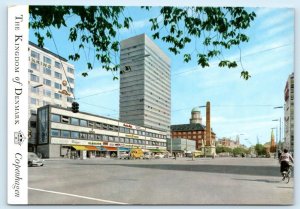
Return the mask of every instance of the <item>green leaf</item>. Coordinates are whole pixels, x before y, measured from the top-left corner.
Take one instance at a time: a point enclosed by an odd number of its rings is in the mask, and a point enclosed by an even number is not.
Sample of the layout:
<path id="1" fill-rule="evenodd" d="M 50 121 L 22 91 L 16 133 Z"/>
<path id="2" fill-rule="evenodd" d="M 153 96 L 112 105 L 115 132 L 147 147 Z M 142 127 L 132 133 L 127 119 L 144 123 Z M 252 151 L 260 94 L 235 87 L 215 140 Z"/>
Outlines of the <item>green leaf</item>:
<path id="1" fill-rule="evenodd" d="M 242 71 L 241 73 L 241 77 L 245 79 L 246 80 L 248 80 L 251 76 L 248 71 Z"/>
<path id="2" fill-rule="evenodd" d="M 83 77 L 87 77 L 88 75 L 88 73 L 87 72 L 83 72 L 82 75 Z"/>
<path id="3" fill-rule="evenodd" d="M 191 54 L 184 54 L 184 62 L 188 62 L 187 63 L 191 60 Z"/>

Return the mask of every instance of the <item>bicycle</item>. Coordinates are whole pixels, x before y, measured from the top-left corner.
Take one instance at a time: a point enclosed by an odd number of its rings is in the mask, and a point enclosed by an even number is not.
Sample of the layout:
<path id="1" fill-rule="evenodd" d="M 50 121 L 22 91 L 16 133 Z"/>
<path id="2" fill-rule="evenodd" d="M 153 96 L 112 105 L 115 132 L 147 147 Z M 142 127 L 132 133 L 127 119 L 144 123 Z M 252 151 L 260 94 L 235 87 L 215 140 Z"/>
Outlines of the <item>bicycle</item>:
<path id="1" fill-rule="evenodd" d="M 283 171 L 282 173 L 283 179 L 282 177 L 282 181 L 286 181 L 286 183 L 289 183 L 291 177 L 292 169 L 292 165 L 290 165 L 287 171 Z"/>

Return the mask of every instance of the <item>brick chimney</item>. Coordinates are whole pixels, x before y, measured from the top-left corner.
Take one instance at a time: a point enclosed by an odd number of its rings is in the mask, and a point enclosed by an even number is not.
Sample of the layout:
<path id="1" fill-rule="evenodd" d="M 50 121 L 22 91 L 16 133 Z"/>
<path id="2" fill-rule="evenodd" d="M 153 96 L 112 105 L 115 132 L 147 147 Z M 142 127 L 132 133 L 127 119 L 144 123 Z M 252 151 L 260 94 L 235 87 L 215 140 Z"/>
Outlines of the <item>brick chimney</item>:
<path id="1" fill-rule="evenodd" d="M 211 132 L 210 117 L 210 103 L 209 100 L 206 104 L 206 145 L 211 146 Z"/>

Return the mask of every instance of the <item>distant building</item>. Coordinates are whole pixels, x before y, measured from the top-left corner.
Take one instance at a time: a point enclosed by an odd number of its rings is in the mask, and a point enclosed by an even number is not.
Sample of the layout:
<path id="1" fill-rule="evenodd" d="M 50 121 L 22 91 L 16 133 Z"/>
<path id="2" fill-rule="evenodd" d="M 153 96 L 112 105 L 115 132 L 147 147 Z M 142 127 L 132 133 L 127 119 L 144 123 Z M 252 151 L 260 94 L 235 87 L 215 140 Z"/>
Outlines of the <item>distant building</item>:
<path id="1" fill-rule="evenodd" d="M 29 76 L 28 85 L 28 96 L 29 102 L 28 117 L 29 115 L 28 127 L 29 131 L 28 148 L 29 151 L 35 151 L 37 140 L 36 136 L 37 132 L 36 128 L 37 126 L 37 109 L 48 104 L 55 105 L 66 108 L 71 106 L 73 99 L 73 93 L 75 86 L 75 70 L 73 65 L 69 63 L 66 59 L 44 48 L 40 48 L 35 44 L 29 41 L 29 59 L 28 57 L 29 64 L 29 68 L 28 72 Z"/>
<path id="2" fill-rule="evenodd" d="M 120 64 L 121 72 L 126 72 L 120 74 L 120 120 L 129 123 L 141 126 L 161 130 L 166 130 L 170 131 L 171 109 L 171 100 L 170 59 L 145 33 L 137 36 L 121 41 L 121 47 Z"/>
<path id="3" fill-rule="evenodd" d="M 171 125 L 171 135 L 172 139 L 177 138 L 181 138 L 193 140 L 196 142 L 196 148 L 197 150 L 201 150 L 206 149 L 205 151 L 209 154 L 215 153 L 215 146 L 216 134 L 209 128 L 209 131 L 207 128 L 211 126 L 210 125 L 210 106 L 209 101 L 206 106 L 206 126 L 200 123 L 202 120 L 200 110 L 198 107 L 192 109 L 191 114 L 190 124 Z"/>
<path id="4" fill-rule="evenodd" d="M 292 73 L 288 78 L 288 80 L 287 80 L 284 92 L 284 98 L 285 102 L 284 107 L 284 146 L 290 150 L 288 151 L 294 152 L 294 73 Z"/>
<path id="5" fill-rule="evenodd" d="M 191 153 L 195 151 L 196 149 L 196 142 L 193 140 L 191 140 L 183 138 L 174 138 L 173 140 L 169 139 L 167 142 L 167 150 L 171 152 L 172 150 L 172 156 L 174 152 L 175 153 L 178 154 L 178 153 L 182 155 L 182 156 L 187 153 Z"/>
<path id="6" fill-rule="evenodd" d="M 217 139 L 216 146 L 220 146 L 227 147 L 233 149 L 237 147 L 240 147 L 240 142 L 239 144 L 238 136 L 236 140 L 232 140 L 231 138 L 222 137 L 224 138 L 222 138 L 218 140 Z"/>
<path id="7" fill-rule="evenodd" d="M 272 153 L 276 152 L 276 147 L 274 133 L 272 128 L 271 135 L 271 137 L 269 151 Z"/>

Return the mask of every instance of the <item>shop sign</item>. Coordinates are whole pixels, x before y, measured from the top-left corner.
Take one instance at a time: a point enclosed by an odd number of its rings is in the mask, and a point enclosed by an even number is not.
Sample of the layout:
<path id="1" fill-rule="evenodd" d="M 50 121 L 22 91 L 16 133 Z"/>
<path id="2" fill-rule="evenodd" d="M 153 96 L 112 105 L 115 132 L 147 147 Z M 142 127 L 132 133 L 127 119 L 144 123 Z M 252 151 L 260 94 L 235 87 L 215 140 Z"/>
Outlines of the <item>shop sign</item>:
<path id="1" fill-rule="evenodd" d="M 108 142 L 103 142 L 103 145 L 108 145 Z"/>
<path id="2" fill-rule="evenodd" d="M 138 139 L 140 137 L 138 135 L 130 134 L 126 134 L 125 136 L 130 138 L 134 138 Z"/>
<path id="3" fill-rule="evenodd" d="M 124 123 L 123 126 L 130 128 L 132 128 L 132 125 Z"/>
<path id="4" fill-rule="evenodd" d="M 103 143 L 102 142 L 94 141 L 90 141 L 89 140 L 88 145 L 102 145 Z"/>
<path id="5" fill-rule="evenodd" d="M 45 63 L 41 61 L 34 59 L 36 58 L 31 57 L 31 62 L 36 64 L 40 64 L 42 66 L 47 68 L 51 68 L 51 65 L 47 63 Z"/>

